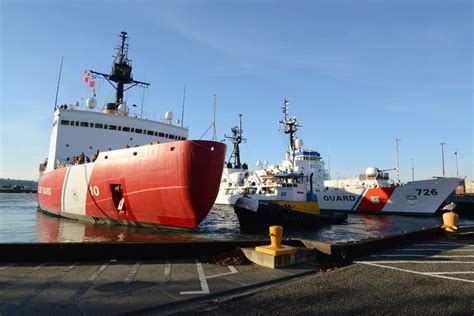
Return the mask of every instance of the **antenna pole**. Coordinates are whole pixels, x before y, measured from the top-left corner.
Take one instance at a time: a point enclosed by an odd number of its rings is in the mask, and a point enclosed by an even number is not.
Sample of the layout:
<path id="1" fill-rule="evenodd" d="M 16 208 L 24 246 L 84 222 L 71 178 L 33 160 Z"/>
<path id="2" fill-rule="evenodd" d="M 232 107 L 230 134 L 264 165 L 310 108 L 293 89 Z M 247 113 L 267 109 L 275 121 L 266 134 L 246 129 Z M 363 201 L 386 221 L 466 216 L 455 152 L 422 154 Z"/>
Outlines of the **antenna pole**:
<path id="1" fill-rule="evenodd" d="M 217 140 L 216 135 L 216 94 L 214 94 L 213 107 L 213 136 L 212 140 L 215 141 Z"/>
<path id="2" fill-rule="evenodd" d="M 328 180 L 331 180 L 331 166 L 330 159 L 330 155 L 328 155 Z"/>
<path id="3" fill-rule="evenodd" d="M 412 165 L 412 169 L 411 167 L 412 171 L 412 181 L 414 181 L 414 161 L 415 160 L 411 159 Z"/>
<path id="4" fill-rule="evenodd" d="M 439 144 L 441 145 L 442 158 L 442 172 L 444 178 L 445 175 L 445 171 L 444 156 L 444 145 L 447 144 L 443 142 Z"/>
<path id="5" fill-rule="evenodd" d="M 234 146 L 234 149 L 231 155 L 230 154 L 229 162 L 233 159 L 234 159 L 234 163 L 232 168 L 241 168 L 242 166 L 240 156 L 240 150 L 239 145 L 244 141 L 246 141 L 246 139 L 242 137 L 243 132 L 242 129 L 242 114 L 239 114 L 239 126 L 235 126 L 231 128 L 232 136 L 230 136 L 224 135 L 224 137 L 231 140 Z"/>
<path id="6" fill-rule="evenodd" d="M 56 93 L 55 100 L 54 110 L 56 110 L 57 106 L 57 101 L 59 89 L 61 77 L 63 62 L 64 55 L 63 57 L 62 55 L 61 60 L 59 73 L 57 87 Z"/>
<path id="7" fill-rule="evenodd" d="M 400 183 L 400 175 L 399 158 L 399 142 L 401 139 L 396 138 L 396 155 L 397 171 L 397 183 Z"/>
<path id="8" fill-rule="evenodd" d="M 102 73 L 91 70 L 90 71 L 92 74 L 103 77 L 105 79 L 113 86 L 116 91 L 115 100 L 115 109 L 116 111 L 123 102 L 124 96 L 124 92 L 133 87 L 138 86 L 147 87 L 151 84 L 144 82 L 138 81 L 133 79 L 132 74 L 132 69 L 131 60 L 128 59 L 128 43 L 126 42 L 128 38 L 126 32 L 121 32 L 120 39 L 121 37 L 121 44 L 116 48 L 117 54 L 114 61 L 112 68 L 112 72 L 109 74 Z M 116 84 L 115 86 L 113 83 L 114 81 Z M 124 86 L 128 85 L 128 87 Z"/>
<path id="9" fill-rule="evenodd" d="M 181 127 L 183 127 L 184 121 L 184 111 L 185 105 L 186 89 L 186 85 L 184 85 L 183 97 L 182 108 L 181 123 Z"/>
<path id="10" fill-rule="evenodd" d="M 144 102 L 145 88 L 143 88 L 142 99 L 141 105 L 141 109 L 140 118 L 143 118 L 143 108 Z M 145 79 L 146 81 L 147 74 L 146 67 L 145 70 Z"/>

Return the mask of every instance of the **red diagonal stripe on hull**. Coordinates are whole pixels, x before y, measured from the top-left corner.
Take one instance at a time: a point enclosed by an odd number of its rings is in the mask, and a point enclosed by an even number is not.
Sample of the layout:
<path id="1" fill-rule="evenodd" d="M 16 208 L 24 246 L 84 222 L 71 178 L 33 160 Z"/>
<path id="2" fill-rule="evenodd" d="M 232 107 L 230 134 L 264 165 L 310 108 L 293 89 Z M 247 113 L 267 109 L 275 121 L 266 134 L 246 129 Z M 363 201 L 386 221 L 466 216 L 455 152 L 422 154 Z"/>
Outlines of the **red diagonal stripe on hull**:
<path id="1" fill-rule="evenodd" d="M 357 211 L 366 212 L 380 212 L 388 201 L 395 189 L 395 187 L 391 187 L 387 188 L 376 188 L 368 189 L 363 198 L 361 202 L 357 208 Z M 374 203 L 375 200 L 378 200 L 378 203 Z"/>

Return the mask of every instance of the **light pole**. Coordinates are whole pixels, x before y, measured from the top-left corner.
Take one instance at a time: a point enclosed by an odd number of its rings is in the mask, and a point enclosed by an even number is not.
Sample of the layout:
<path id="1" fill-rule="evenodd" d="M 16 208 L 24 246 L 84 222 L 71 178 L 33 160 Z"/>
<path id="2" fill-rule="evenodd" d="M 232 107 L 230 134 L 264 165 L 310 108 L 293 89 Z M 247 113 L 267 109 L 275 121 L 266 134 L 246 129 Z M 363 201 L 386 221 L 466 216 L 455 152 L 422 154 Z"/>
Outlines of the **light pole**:
<path id="1" fill-rule="evenodd" d="M 439 144 L 441 145 L 442 158 L 442 172 L 444 178 L 445 175 L 445 171 L 444 156 L 444 145 L 447 144 L 443 142 Z"/>
<path id="2" fill-rule="evenodd" d="M 395 139 L 396 143 L 396 154 L 397 170 L 397 183 L 400 183 L 400 176 L 399 159 L 399 141 L 402 140 L 397 138 Z"/>
<path id="3" fill-rule="evenodd" d="M 412 181 L 414 181 L 414 161 L 415 160 L 411 159 L 412 165 L 412 169 L 411 167 L 412 171 Z"/>
<path id="4" fill-rule="evenodd" d="M 457 148 L 454 154 L 456 159 L 456 176 L 459 177 L 458 161 L 458 153 Z"/>

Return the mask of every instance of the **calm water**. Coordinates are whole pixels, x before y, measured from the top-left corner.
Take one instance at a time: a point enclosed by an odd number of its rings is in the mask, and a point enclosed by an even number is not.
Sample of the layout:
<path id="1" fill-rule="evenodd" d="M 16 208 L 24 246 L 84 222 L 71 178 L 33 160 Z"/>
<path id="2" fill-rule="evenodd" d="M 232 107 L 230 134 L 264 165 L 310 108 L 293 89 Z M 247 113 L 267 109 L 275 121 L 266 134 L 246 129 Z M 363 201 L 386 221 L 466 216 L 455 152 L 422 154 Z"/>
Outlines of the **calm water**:
<path id="1" fill-rule="evenodd" d="M 231 208 L 217 208 L 213 209 L 203 223 L 193 232 L 145 228 L 134 228 L 126 226 L 95 224 L 51 217 L 38 212 L 36 194 L 20 194 L 0 193 L 0 242 L 4 243 L 33 242 L 89 242 L 122 241 L 130 242 L 151 241 L 209 240 L 239 240 L 261 238 L 269 233 L 264 231 L 260 235 L 240 234 L 238 220 Z M 427 218 L 392 216 L 350 215 L 346 224 L 299 232 L 285 232 L 285 237 L 300 237 L 310 239 L 347 241 L 379 236 L 433 226 L 440 223 L 442 219 L 433 217 Z M 461 220 L 460 224 L 474 224 L 474 220 Z"/>

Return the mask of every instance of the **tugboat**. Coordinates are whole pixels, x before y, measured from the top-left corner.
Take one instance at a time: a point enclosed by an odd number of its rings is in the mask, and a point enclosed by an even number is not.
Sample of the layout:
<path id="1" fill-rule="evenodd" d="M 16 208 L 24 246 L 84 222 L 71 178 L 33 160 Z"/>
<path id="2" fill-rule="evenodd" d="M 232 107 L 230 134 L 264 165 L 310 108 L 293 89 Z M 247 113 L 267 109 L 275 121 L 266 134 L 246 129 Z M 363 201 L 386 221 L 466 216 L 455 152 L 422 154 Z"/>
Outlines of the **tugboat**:
<path id="1" fill-rule="evenodd" d="M 316 196 L 312 192 L 312 187 L 313 171 L 307 176 L 302 173 L 303 167 L 296 166 L 295 161 L 287 158 L 291 156 L 298 156 L 301 151 L 302 141 L 296 138 L 297 129 L 301 126 L 298 122 L 295 117 L 288 117 L 288 111 L 289 101 L 285 100 L 283 106 L 284 119 L 280 122 L 284 128 L 284 132 L 289 135 L 289 139 L 286 163 L 281 166 L 275 166 L 267 167 L 265 163 L 259 163 L 260 169 L 253 172 L 250 172 L 246 163 L 241 164 L 239 144 L 243 141 L 241 123 L 240 128 L 236 126 L 232 129 L 232 137 L 226 137 L 231 139 L 234 145 L 234 149 L 229 160 L 224 169 L 218 196 L 215 203 L 218 204 L 235 204 L 238 198 L 244 194 L 258 200 L 270 203 L 284 205 L 302 211 L 315 213 L 319 213 L 319 208 Z"/>
<path id="2" fill-rule="evenodd" d="M 289 229 L 294 228 L 300 229 L 306 227 L 314 228 L 324 224 L 330 224 L 341 223 L 347 219 L 347 215 L 343 214 L 336 215 L 330 212 L 321 214 L 317 198 L 313 191 L 313 171 L 308 176 L 303 173 L 304 167 L 296 168 L 295 161 L 302 151 L 302 141 L 296 137 L 296 132 L 301 126 L 296 118 L 288 115 L 289 100 L 284 100 L 283 107 L 284 120 L 279 121 L 289 138 L 287 156 L 287 162 L 282 168 L 276 167 L 245 176 L 250 180 L 249 186 L 240 188 L 243 192 L 244 196 L 237 199 L 234 205 L 234 210 L 239 220 L 241 231 L 249 231 L 275 225 L 279 225 Z"/>
<path id="3" fill-rule="evenodd" d="M 238 218 L 240 226 L 240 230 L 244 232 L 249 231 L 260 231 L 274 225 L 282 226 L 289 230 L 313 229 L 318 228 L 324 225 L 341 224 L 345 222 L 347 218 L 347 214 L 330 212 L 324 211 L 320 213 L 314 213 L 304 212 L 296 210 L 289 205 L 273 203 L 270 201 L 261 201 L 255 200 L 247 196 L 239 197 L 234 206 L 234 210 Z"/>
<path id="4" fill-rule="evenodd" d="M 128 58 L 127 32 L 122 32 L 110 75 L 90 70 L 87 75 L 104 77 L 116 90 L 115 102 L 106 104 L 101 112 L 93 111 L 97 101 L 92 97 L 85 100 L 89 110 L 81 110 L 75 105 L 55 106 L 48 158 L 41 164 L 38 192 L 39 210 L 51 215 L 87 221 L 152 226 L 161 226 L 192 229 L 197 227 L 208 214 L 216 198 L 222 173 L 226 147 L 223 143 L 212 141 L 188 140 L 188 128 L 172 124 L 173 114 L 167 111 L 165 123 L 129 116 L 128 106 L 124 103 L 124 91 L 135 86 L 147 87 L 149 83 L 133 80 L 131 62 Z"/>

